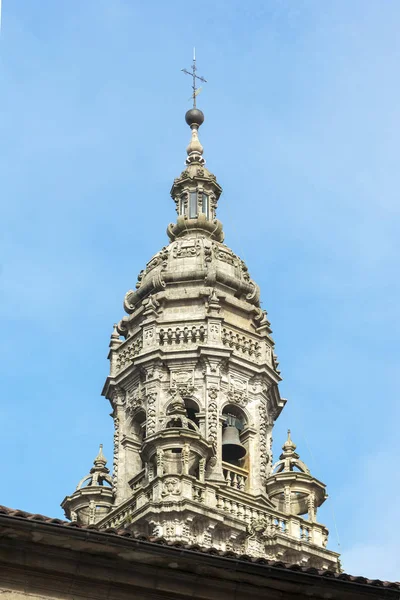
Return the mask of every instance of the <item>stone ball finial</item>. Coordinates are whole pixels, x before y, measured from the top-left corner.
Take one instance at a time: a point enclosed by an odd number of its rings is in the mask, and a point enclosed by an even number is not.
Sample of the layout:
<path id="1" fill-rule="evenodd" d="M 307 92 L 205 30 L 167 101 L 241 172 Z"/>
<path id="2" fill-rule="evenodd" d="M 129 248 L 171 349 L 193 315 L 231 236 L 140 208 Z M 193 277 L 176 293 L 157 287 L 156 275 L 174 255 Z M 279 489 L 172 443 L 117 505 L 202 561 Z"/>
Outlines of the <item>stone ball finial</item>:
<path id="1" fill-rule="evenodd" d="M 202 111 L 196 108 L 192 108 L 186 112 L 185 119 L 187 124 L 191 127 L 194 125 L 197 125 L 199 128 L 204 121 L 204 115 Z"/>

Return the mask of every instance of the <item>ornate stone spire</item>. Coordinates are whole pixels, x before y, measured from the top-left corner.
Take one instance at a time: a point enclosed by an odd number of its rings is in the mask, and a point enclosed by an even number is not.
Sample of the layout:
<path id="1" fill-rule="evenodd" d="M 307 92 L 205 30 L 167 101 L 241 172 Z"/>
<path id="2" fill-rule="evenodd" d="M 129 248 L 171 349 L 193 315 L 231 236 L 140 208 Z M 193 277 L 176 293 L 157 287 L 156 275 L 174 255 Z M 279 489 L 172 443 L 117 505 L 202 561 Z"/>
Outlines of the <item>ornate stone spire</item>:
<path id="1" fill-rule="evenodd" d="M 217 205 L 222 190 L 215 177 L 205 166 L 205 161 L 203 157 L 203 148 L 198 137 L 198 129 L 204 121 L 204 113 L 197 108 L 192 108 L 185 114 L 185 119 L 192 131 L 191 140 L 187 148 L 186 168 L 179 177 L 175 179 L 171 191 L 171 195 L 175 203 L 178 216 L 176 224 L 169 224 L 167 231 L 168 235 L 172 241 L 176 239 L 197 233 L 217 241 L 222 242 L 224 238 L 222 224 L 216 218 Z"/>
<path id="2" fill-rule="evenodd" d="M 91 470 L 91 473 L 97 473 L 99 477 L 100 476 L 102 476 L 105 480 L 108 473 L 109 473 L 109 469 L 106 468 L 107 461 L 103 454 L 103 444 L 100 444 L 99 451 L 94 461 L 94 466 Z M 98 476 L 97 479 L 98 481 Z"/>
<path id="3" fill-rule="evenodd" d="M 324 484 L 312 476 L 309 469 L 296 452 L 296 446 L 292 440 L 290 430 L 288 430 L 288 437 L 282 448 L 283 451 L 280 456 L 278 461 L 273 465 L 271 475 L 267 481 L 267 489 L 269 497 L 277 502 L 280 509 L 289 514 L 303 515 L 307 513 L 309 521 L 315 522 L 317 507 L 321 506 L 327 497 L 325 484 Z M 323 532 L 323 536 L 320 540 L 326 543 L 327 537 L 327 532 Z"/>
<path id="4" fill-rule="evenodd" d="M 146 263 L 124 298 L 125 315 L 114 328 L 110 342 L 110 370 L 102 392 L 111 403 L 114 426 L 113 477 L 111 481 L 101 450 L 89 474 L 80 483 L 77 490 L 62 503 L 67 516 L 83 523 L 95 523 L 100 529 L 126 527 L 138 535 L 158 535 L 168 539 L 268 558 L 339 570 L 338 555 L 325 549 L 328 531 L 316 519 L 316 508 L 326 499 L 325 486 L 312 476 L 298 455 L 289 433 L 278 462 L 272 466 L 272 429 L 286 402 L 279 394 L 280 375 L 269 322 L 261 306 L 259 289 L 244 262 L 223 242 L 222 224 L 216 218 L 217 204 L 222 191 L 213 174 L 206 168 L 198 133 L 205 116 L 196 106 L 196 68 L 192 67 L 194 107 L 185 114 L 192 136 L 187 151 L 186 168 L 174 182 L 171 191 L 177 209 L 177 221 L 168 227 L 169 242 Z"/>

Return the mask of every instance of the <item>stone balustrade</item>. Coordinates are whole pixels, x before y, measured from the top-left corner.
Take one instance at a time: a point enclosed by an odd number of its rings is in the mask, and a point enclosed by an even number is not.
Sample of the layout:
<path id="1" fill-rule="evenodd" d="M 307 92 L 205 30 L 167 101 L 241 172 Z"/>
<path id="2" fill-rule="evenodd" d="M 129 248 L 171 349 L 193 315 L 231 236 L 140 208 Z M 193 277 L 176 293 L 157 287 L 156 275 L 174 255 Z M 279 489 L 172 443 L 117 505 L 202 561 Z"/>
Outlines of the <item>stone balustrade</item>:
<path id="1" fill-rule="evenodd" d="M 299 541 L 310 543 L 322 547 L 326 547 L 328 532 L 324 526 L 314 522 L 310 522 L 298 516 L 287 515 L 287 517 L 283 517 L 278 513 L 262 511 L 226 495 L 218 493 L 216 495 L 216 504 L 217 508 L 235 517 L 242 519 L 250 525 L 254 522 L 263 522 L 265 525 L 266 535 L 272 535 L 276 533 L 286 535 Z"/>
<path id="2" fill-rule="evenodd" d="M 229 463 L 223 462 L 222 464 L 224 477 L 226 482 L 228 486 L 234 489 L 241 491 L 245 491 L 247 483 L 248 477 L 248 471 L 239 467 L 233 465 Z"/>
<path id="3" fill-rule="evenodd" d="M 203 342 L 206 340 L 206 328 L 202 325 L 189 325 L 183 326 L 159 328 L 158 333 L 158 340 L 160 345 L 183 344 Z"/>
<path id="4" fill-rule="evenodd" d="M 226 493 L 217 492 L 213 485 L 201 482 L 191 475 L 179 476 L 168 475 L 156 476 L 150 482 L 146 479 L 144 469 L 129 482 L 135 499 L 135 503 L 121 505 L 120 509 L 113 514 L 112 518 L 102 521 L 102 527 L 119 527 L 129 523 L 134 512 L 144 506 L 149 502 L 159 502 L 160 497 L 168 495 L 170 502 L 181 502 L 183 497 L 205 504 L 212 509 L 221 511 L 245 522 L 251 528 L 255 524 L 262 525 L 266 538 L 278 535 L 286 536 L 298 542 L 311 544 L 321 548 L 326 548 L 328 532 L 324 526 L 295 515 L 283 516 L 273 510 L 267 511 L 256 508 L 250 504 L 235 496 L 235 491 L 241 491 L 239 486 L 245 485 L 246 471 L 235 466 L 223 463 L 224 476 L 227 481 Z"/>
<path id="5" fill-rule="evenodd" d="M 236 353 L 253 357 L 257 359 L 261 359 L 261 345 L 259 341 L 243 334 L 235 331 L 233 329 L 224 327 L 222 330 L 222 344 L 232 349 Z"/>
<path id="6" fill-rule="evenodd" d="M 124 342 L 120 346 L 117 351 L 116 366 L 117 371 L 119 371 L 129 364 L 131 364 L 134 358 L 142 351 L 143 345 L 143 338 L 141 331 L 131 338 L 129 338 Z"/>

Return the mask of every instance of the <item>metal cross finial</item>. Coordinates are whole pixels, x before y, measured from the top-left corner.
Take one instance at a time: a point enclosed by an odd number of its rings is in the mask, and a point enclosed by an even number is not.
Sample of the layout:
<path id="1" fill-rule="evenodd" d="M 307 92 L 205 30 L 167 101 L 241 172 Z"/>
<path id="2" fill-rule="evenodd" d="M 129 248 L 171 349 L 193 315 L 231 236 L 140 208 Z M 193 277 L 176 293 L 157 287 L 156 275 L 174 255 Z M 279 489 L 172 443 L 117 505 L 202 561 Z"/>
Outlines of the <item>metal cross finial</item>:
<path id="1" fill-rule="evenodd" d="M 186 74 L 190 75 L 193 79 L 192 90 L 193 90 L 191 98 L 193 99 L 193 108 L 196 108 L 196 98 L 201 89 L 196 87 L 196 79 L 197 79 L 203 82 L 207 82 L 208 81 L 204 78 L 196 74 L 197 67 L 196 66 L 196 60 L 195 49 L 194 47 L 193 54 L 193 59 L 192 70 L 190 71 L 186 69 L 182 69 L 182 71 Z"/>

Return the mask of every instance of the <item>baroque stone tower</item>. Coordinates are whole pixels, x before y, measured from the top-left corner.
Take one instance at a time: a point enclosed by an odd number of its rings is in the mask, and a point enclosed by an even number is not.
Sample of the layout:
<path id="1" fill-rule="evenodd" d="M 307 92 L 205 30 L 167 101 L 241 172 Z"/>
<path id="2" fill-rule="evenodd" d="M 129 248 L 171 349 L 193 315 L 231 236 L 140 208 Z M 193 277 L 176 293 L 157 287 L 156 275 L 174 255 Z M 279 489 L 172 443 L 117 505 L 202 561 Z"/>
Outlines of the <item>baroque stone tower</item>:
<path id="1" fill-rule="evenodd" d="M 225 245 L 222 225 L 215 216 L 222 190 L 215 177 L 206 167 L 198 131 L 205 118 L 200 110 L 193 108 L 186 113 L 186 121 L 191 130 L 185 169 L 174 181 L 171 191 L 177 214 L 176 222 L 168 226 L 169 244 L 156 253 L 139 274 L 136 289 L 125 294 L 124 305 L 127 315 L 114 327 L 109 349 L 110 372 L 102 392 L 111 403 L 115 429 L 112 479 L 101 449 L 88 476 L 82 480 L 73 494 L 65 498 L 62 505 L 68 518 L 103 529 L 125 527 L 140 535 L 153 535 L 172 540 L 338 571 L 338 554 L 326 549 L 328 531 L 317 519 L 317 509 L 326 499 L 325 485 L 313 477 L 298 455 L 289 434 L 277 463 L 272 460 L 272 428 L 286 401 L 280 397 L 278 386 L 281 379 L 269 322 L 260 306 L 258 286 L 251 278 L 244 262 Z"/>

